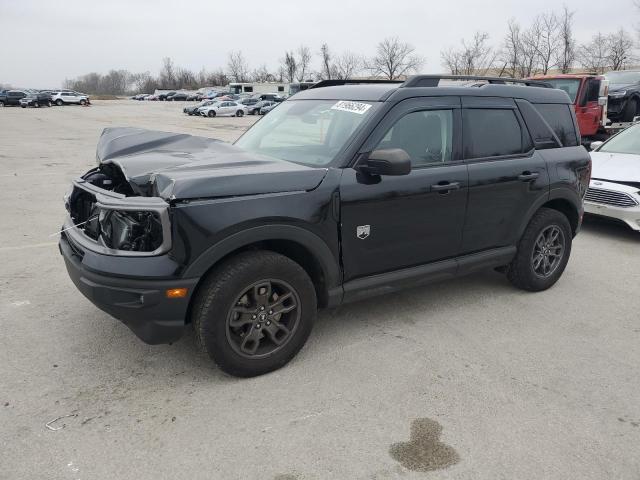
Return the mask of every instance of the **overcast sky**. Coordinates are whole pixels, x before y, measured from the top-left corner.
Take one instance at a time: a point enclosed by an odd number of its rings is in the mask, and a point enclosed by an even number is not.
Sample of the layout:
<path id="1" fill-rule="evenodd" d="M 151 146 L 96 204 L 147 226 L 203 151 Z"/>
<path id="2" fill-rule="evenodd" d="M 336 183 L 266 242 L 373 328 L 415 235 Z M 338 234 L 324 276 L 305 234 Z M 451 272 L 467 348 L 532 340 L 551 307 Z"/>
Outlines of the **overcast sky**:
<path id="1" fill-rule="evenodd" d="M 264 63 L 275 71 L 284 51 L 305 44 L 316 54 L 322 43 L 327 42 L 334 53 L 348 50 L 372 56 L 377 42 L 388 36 L 396 36 L 412 45 L 427 59 L 422 72 L 441 72 L 440 50 L 470 37 L 475 30 L 487 31 L 496 45 L 503 39 L 508 20 L 512 17 L 525 25 L 538 13 L 562 8 L 559 0 L 540 0 L 529 2 L 498 0 L 485 1 L 471 0 L 443 1 L 414 0 L 382 1 L 324 0 L 320 1 L 264 0 L 221 1 L 211 0 L 63 0 L 0 0 L 0 82 L 19 87 L 58 88 L 64 80 L 94 71 L 105 72 L 112 68 L 157 73 L 165 56 L 172 57 L 176 65 L 196 70 L 225 67 L 229 50 L 242 50 L 252 69 Z M 632 0 L 621 0 L 611 4 L 598 0 L 566 0 L 568 7 L 575 12 L 575 33 L 578 41 L 584 41 L 598 31 L 608 33 L 622 27 L 631 32 L 640 19 Z"/>

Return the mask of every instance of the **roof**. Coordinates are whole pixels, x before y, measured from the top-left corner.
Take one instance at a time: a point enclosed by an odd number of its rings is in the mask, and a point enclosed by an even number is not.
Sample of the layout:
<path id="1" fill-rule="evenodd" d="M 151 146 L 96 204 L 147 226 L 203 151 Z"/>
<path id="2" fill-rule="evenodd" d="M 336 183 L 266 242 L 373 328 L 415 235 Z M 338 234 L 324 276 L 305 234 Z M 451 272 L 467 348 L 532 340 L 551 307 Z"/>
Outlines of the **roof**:
<path id="1" fill-rule="evenodd" d="M 384 101 L 388 100 L 397 101 L 407 98 L 415 97 L 456 96 L 499 97 L 524 99 L 534 103 L 549 103 L 568 104 L 572 103 L 566 92 L 558 89 L 527 86 L 492 84 L 486 84 L 478 86 L 466 86 L 405 87 L 399 84 L 362 84 L 333 86 L 304 90 L 290 98 L 297 100 L 342 100 L 365 101 Z"/>

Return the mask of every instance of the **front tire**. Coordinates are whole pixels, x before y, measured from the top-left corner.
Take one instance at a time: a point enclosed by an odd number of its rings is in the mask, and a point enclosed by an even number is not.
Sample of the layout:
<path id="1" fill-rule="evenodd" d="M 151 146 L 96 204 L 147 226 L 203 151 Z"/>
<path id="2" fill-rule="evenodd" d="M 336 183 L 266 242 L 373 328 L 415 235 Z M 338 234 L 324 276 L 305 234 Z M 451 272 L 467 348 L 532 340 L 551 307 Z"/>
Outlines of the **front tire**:
<path id="1" fill-rule="evenodd" d="M 203 349 L 223 371 L 233 376 L 250 377 L 265 374 L 283 366 L 295 356 L 305 343 L 311 331 L 315 319 L 317 307 L 315 290 L 310 278 L 301 266 L 289 258 L 271 251 L 247 251 L 228 260 L 215 269 L 200 288 L 194 301 L 191 317 L 198 341 Z"/>
<path id="2" fill-rule="evenodd" d="M 242 117 L 244 114 L 245 113 L 241 110 L 238 110 L 236 113 L 236 117 Z"/>
<path id="3" fill-rule="evenodd" d="M 514 286 L 527 291 L 540 291 L 548 289 L 556 283 L 562 274 L 568 262 L 572 245 L 572 229 L 566 216 L 557 210 L 541 208 L 532 218 L 518 244 L 518 249 L 515 257 L 507 269 L 507 277 Z"/>
<path id="4" fill-rule="evenodd" d="M 207 114 L 208 117 L 212 118 L 216 116 L 216 112 L 212 110 L 210 110 Z"/>
<path id="5" fill-rule="evenodd" d="M 79 103 L 81 106 L 85 106 L 86 105 L 86 101 L 83 99 L 82 100 L 81 99 Z"/>
<path id="6" fill-rule="evenodd" d="M 63 101 L 61 99 L 57 99 L 59 100 L 55 100 L 57 101 L 55 102 L 57 106 L 61 106 L 63 105 Z"/>

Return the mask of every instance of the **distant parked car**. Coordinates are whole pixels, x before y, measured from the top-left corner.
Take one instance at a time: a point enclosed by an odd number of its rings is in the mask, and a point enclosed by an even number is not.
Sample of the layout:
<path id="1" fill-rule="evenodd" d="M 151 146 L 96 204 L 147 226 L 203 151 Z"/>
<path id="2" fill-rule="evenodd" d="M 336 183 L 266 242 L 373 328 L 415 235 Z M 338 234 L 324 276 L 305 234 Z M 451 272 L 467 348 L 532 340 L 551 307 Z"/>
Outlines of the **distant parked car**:
<path id="1" fill-rule="evenodd" d="M 260 100 L 256 98 L 252 98 L 248 97 L 249 98 L 242 98 L 236 102 L 249 108 L 259 102 Z"/>
<path id="2" fill-rule="evenodd" d="M 275 102 L 268 100 L 262 100 L 249 107 L 248 108 L 248 113 L 251 115 L 261 114 L 261 110 L 263 107 L 267 107 L 275 103 Z"/>
<path id="3" fill-rule="evenodd" d="M 585 212 L 592 214 L 609 217 L 625 222 L 633 230 L 640 231 L 640 123 L 636 123 L 603 143 L 599 142 L 591 143 L 595 150 L 591 152 L 592 164 L 592 173 L 589 187 L 585 196 L 584 203 Z"/>
<path id="4" fill-rule="evenodd" d="M 212 105 L 205 107 L 200 108 L 200 115 L 210 117 L 221 116 L 233 116 L 242 117 L 246 112 L 246 107 L 238 103 L 230 101 L 225 101 L 223 102 L 216 102 Z"/>
<path id="5" fill-rule="evenodd" d="M 168 97 L 175 94 L 177 92 L 175 91 L 167 91 L 169 92 L 165 92 L 158 94 L 158 100 L 163 101 L 167 100 L 167 96 Z"/>
<path id="6" fill-rule="evenodd" d="M 202 95 L 198 92 L 192 92 L 188 94 L 186 100 L 189 101 L 194 101 L 198 100 L 198 101 L 202 99 Z"/>
<path id="7" fill-rule="evenodd" d="M 277 102 L 281 102 L 285 100 L 285 98 L 280 95 L 276 93 L 265 93 L 261 94 L 256 94 L 251 98 L 256 98 L 259 100 L 267 100 Z"/>
<path id="8" fill-rule="evenodd" d="M 141 101 L 145 99 L 145 98 L 150 95 L 145 93 L 142 93 L 135 95 L 131 97 L 131 99 Z"/>
<path id="9" fill-rule="evenodd" d="M 74 104 L 85 105 L 90 103 L 88 96 L 84 94 L 78 92 L 72 91 L 61 91 L 53 92 L 52 96 L 52 100 L 56 105 L 60 106 L 68 104 Z"/>
<path id="10" fill-rule="evenodd" d="M 608 106 L 607 115 L 613 122 L 629 122 L 633 120 L 635 116 L 640 115 L 640 70 L 628 71 L 615 71 L 609 72 L 604 75 L 609 82 Z"/>
<path id="11" fill-rule="evenodd" d="M 280 102 L 272 102 L 270 105 L 266 105 L 262 107 L 261 106 L 260 113 L 262 115 L 264 115 L 268 113 L 280 104 Z"/>
<path id="12" fill-rule="evenodd" d="M 214 104 L 215 103 L 219 103 L 214 100 L 205 100 L 195 105 L 183 108 L 183 113 L 187 114 L 190 116 L 195 115 L 199 115 L 200 113 L 200 109 Z"/>
<path id="13" fill-rule="evenodd" d="M 23 109 L 30 106 L 38 108 L 38 107 L 43 106 L 51 107 L 53 103 L 52 101 L 52 97 L 49 93 L 37 92 L 30 92 L 24 97 L 20 99 L 20 105 Z"/>
<path id="14" fill-rule="evenodd" d="M 166 98 L 167 101 L 186 101 L 189 95 L 185 92 L 175 92 L 172 94 L 168 94 Z"/>
<path id="15" fill-rule="evenodd" d="M 9 106 L 18 106 L 22 98 L 26 97 L 28 93 L 22 90 L 5 90 L 0 92 L 0 107 Z"/>

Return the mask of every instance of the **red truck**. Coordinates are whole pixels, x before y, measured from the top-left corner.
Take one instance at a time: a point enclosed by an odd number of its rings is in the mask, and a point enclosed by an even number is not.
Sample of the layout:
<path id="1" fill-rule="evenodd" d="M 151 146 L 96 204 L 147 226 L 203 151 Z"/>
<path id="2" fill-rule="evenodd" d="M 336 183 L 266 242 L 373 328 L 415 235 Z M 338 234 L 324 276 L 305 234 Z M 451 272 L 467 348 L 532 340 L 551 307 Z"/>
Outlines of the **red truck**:
<path id="1" fill-rule="evenodd" d="M 532 78 L 538 80 L 543 80 L 558 89 L 564 90 L 569 96 L 573 104 L 583 142 L 587 147 L 592 141 L 603 140 L 609 137 L 612 132 L 607 117 L 608 81 L 601 75 L 586 73 L 584 74 L 562 74 L 538 76 Z"/>

